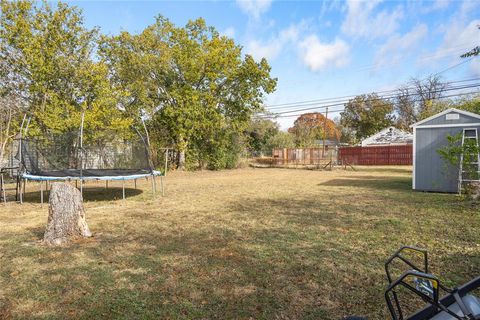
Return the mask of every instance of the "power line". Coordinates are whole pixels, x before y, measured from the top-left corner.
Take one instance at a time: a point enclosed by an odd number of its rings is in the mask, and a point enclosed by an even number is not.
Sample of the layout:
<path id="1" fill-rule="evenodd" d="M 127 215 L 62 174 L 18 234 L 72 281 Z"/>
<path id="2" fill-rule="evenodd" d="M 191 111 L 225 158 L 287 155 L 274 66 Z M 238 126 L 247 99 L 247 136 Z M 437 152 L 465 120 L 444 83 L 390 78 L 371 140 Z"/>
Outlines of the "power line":
<path id="1" fill-rule="evenodd" d="M 257 117 L 260 119 L 272 119 L 285 118 L 298 117 L 304 114 L 305 113 L 298 113 L 300 114 L 285 115 L 279 114 L 281 115 L 263 115 Z M 457 97 L 479 93 L 479 91 L 472 91 L 470 92 L 460 93 L 443 96 L 437 99 L 442 99 L 454 97 Z M 330 114 L 331 113 L 344 111 L 345 107 L 343 107 L 338 109 L 332 110 L 329 109 Z M 421 100 L 414 99 L 412 102 L 420 102 Z"/>
<path id="2" fill-rule="evenodd" d="M 289 111 L 273 112 L 270 114 L 274 115 L 279 115 L 297 112 L 304 111 L 324 109 L 324 108 L 329 107 L 340 106 L 346 104 L 350 99 L 347 100 L 341 100 L 335 103 L 324 104 L 319 106 L 318 107 L 319 103 L 313 104 L 318 106 L 315 106 L 306 108 L 287 110 Z M 435 93 L 446 92 L 456 90 L 461 90 L 480 87 L 480 83 L 472 84 L 452 87 L 439 89 L 440 90 L 431 91 L 431 93 Z M 398 95 L 385 95 L 384 96 L 380 95 L 378 97 L 382 99 L 386 99 L 387 100 L 395 98 Z M 410 94 L 403 95 L 408 97 L 412 96 L 416 96 L 419 94 L 414 93 Z M 269 116 L 269 114 L 264 114 L 265 116 Z"/>
<path id="3" fill-rule="evenodd" d="M 469 58 L 471 59 L 467 59 L 461 62 L 447 68 L 441 71 L 434 74 L 436 76 L 441 74 L 452 69 L 464 64 L 471 61 L 474 57 Z"/>
<path id="4" fill-rule="evenodd" d="M 270 105 L 264 106 L 269 110 L 285 109 L 287 108 L 303 106 L 317 104 L 321 102 L 334 102 L 345 99 L 353 98 L 359 95 L 366 94 L 362 93 L 360 94 L 348 95 L 344 96 L 329 98 L 325 98 L 309 100 L 300 101 L 288 103 Z M 473 78 L 469 79 L 465 79 L 453 81 L 446 82 L 445 84 L 454 84 L 458 83 L 475 81 L 480 80 L 480 78 Z M 390 89 L 392 90 L 375 91 L 371 91 L 378 94 L 382 94 L 398 92 L 398 89 Z M 414 87 L 406 87 L 410 89 L 414 89 Z"/>

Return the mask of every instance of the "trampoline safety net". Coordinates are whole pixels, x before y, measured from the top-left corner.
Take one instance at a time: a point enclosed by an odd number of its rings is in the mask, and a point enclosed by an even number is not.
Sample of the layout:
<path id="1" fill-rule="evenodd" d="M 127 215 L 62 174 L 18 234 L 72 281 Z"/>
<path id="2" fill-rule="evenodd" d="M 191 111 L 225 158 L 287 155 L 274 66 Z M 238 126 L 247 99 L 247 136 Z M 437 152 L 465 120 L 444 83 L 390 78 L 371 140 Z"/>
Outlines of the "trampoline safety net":
<path id="1" fill-rule="evenodd" d="M 138 133 L 125 138 L 113 132 L 101 139 L 91 139 L 81 147 L 79 135 L 75 133 L 58 135 L 53 135 L 48 138 L 44 137 L 25 138 L 21 140 L 20 146 L 17 156 L 23 164 L 26 173 L 37 176 L 60 177 L 75 177 L 80 178 L 114 176 L 126 176 L 153 173 L 147 145 L 145 139 Z"/>

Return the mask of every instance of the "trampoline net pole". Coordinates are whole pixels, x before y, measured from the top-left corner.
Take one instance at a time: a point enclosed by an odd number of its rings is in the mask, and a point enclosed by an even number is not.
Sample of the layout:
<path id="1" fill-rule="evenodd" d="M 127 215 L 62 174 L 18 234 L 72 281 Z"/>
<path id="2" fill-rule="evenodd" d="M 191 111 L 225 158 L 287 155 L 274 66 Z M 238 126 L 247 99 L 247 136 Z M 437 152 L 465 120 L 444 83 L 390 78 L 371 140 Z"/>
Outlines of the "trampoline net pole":
<path id="1" fill-rule="evenodd" d="M 43 181 L 40 181 L 40 187 L 41 201 L 42 206 L 44 201 L 43 194 Z"/>
<path id="2" fill-rule="evenodd" d="M 152 174 L 151 184 L 152 182 L 152 194 L 155 195 L 155 188 L 154 177 Z"/>
<path id="3" fill-rule="evenodd" d="M 162 196 L 166 195 L 164 193 L 164 185 L 163 176 L 160 176 L 161 184 L 161 186 Z"/>
<path id="4" fill-rule="evenodd" d="M 80 160 L 80 189 L 82 197 L 83 199 L 83 179 L 82 181 L 83 173 L 83 159 L 84 155 L 83 146 L 83 131 L 84 125 L 85 111 L 82 111 L 81 119 L 80 134 Z"/>
<path id="5" fill-rule="evenodd" d="M 4 181 L 3 173 L 0 174 L 1 187 L 3 199 L 4 204 L 6 205 L 6 195 Z"/>

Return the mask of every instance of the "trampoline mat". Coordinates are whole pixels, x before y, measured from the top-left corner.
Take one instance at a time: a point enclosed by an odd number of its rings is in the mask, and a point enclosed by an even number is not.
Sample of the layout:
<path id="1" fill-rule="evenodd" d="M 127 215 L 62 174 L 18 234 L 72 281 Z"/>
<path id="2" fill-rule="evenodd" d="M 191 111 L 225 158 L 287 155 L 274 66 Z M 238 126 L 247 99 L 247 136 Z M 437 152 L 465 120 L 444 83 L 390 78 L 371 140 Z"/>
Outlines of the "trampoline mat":
<path id="1" fill-rule="evenodd" d="M 81 171 L 77 169 L 65 169 L 67 170 L 44 171 L 39 172 L 31 173 L 37 176 L 52 177 L 75 177 L 80 178 L 81 174 L 84 177 L 99 177 L 110 176 L 114 177 L 136 175 L 151 174 L 151 170 L 141 169 L 86 169 Z"/>
<path id="2" fill-rule="evenodd" d="M 77 169 L 68 169 L 64 170 L 43 171 L 33 173 L 25 173 L 23 177 L 30 180 L 102 180 L 124 180 L 135 179 L 155 175 L 163 175 L 158 171 L 153 171 L 146 169 L 86 169 L 81 172 Z"/>

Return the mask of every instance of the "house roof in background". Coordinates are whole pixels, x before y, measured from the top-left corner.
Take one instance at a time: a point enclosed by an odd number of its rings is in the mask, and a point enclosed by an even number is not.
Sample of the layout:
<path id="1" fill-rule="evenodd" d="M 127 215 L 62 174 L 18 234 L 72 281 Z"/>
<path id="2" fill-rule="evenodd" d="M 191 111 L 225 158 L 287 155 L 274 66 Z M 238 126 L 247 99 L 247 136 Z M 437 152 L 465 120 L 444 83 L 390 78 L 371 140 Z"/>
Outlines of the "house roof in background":
<path id="1" fill-rule="evenodd" d="M 413 135 L 410 133 L 396 128 L 392 126 L 384 129 L 377 133 L 361 141 L 361 146 L 378 145 L 404 144 L 409 144 L 413 143 Z"/>

